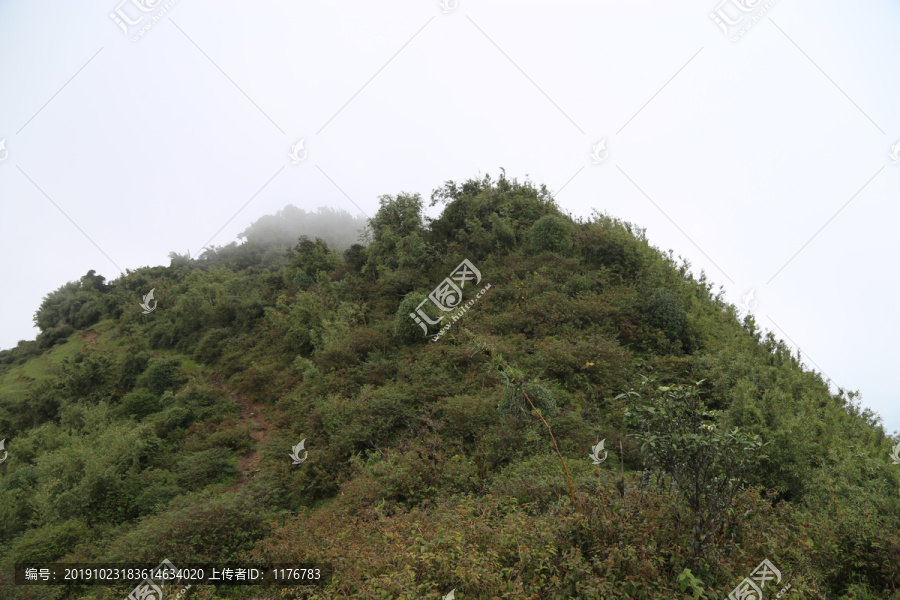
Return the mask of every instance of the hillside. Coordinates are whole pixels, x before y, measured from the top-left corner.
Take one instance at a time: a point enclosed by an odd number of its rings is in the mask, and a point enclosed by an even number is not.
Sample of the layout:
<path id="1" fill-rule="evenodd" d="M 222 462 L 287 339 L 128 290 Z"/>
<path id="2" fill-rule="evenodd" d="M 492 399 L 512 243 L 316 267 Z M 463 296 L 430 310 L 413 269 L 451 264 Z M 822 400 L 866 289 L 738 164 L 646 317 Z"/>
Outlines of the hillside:
<path id="1" fill-rule="evenodd" d="M 424 216 L 424 200 L 413 194 L 382 196 L 365 241 L 347 246 L 355 231 L 331 231 L 332 247 L 311 224 L 306 236 L 286 246 L 279 213 L 244 233 L 245 242 L 206 251 L 198 260 L 172 253 L 170 266 L 141 268 L 110 282 L 93 271 L 47 295 L 35 317 L 39 338 L 0 353 L 0 436 L 9 455 L 0 465 L 0 584 L 2 599 L 65 599 L 65 588 L 9 586 L 13 562 L 194 564 L 213 562 L 328 565 L 333 578 L 324 587 L 192 587 L 190 598 L 443 598 L 459 600 L 725 598 L 767 559 L 781 574 L 764 587 L 765 597 L 849 599 L 900 599 L 900 464 L 892 464 L 893 440 L 853 392 L 832 394 L 820 374 L 807 370 L 785 345 L 722 299 L 705 276 L 652 246 L 641 229 L 601 213 L 585 221 L 562 213 L 543 186 L 487 177 L 439 187 L 430 200 L 444 209 L 434 221 Z M 123 599 L 133 586 L 75 588 L 70 598 Z"/>

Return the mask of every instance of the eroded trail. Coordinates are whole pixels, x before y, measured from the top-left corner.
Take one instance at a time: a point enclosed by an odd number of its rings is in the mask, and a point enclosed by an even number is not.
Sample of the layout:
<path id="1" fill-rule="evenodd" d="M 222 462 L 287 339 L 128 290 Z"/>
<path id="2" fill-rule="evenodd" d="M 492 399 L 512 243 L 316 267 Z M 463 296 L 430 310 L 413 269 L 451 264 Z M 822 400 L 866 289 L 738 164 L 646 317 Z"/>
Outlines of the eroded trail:
<path id="1" fill-rule="evenodd" d="M 221 374 L 217 372 L 207 379 L 213 386 L 226 392 L 229 398 L 239 406 L 240 410 L 239 423 L 248 429 L 253 442 L 253 447 L 247 454 L 238 460 L 238 468 L 240 472 L 240 476 L 237 482 L 229 487 L 227 491 L 233 491 L 238 489 L 253 477 L 258 471 L 261 458 L 259 451 L 268 441 L 271 436 L 270 428 L 263 415 L 264 406 L 253 402 L 247 398 L 233 392 L 221 379 Z"/>

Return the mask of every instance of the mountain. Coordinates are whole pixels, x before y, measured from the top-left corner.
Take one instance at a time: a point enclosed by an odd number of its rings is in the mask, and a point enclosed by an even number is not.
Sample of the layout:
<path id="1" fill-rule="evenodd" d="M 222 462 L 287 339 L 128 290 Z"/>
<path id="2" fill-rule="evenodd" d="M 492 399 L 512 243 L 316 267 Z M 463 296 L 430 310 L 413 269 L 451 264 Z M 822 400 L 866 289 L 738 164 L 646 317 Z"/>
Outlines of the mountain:
<path id="1" fill-rule="evenodd" d="M 363 239 L 353 217 L 328 215 L 334 229 L 292 207 L 252 224 L 241 243 L 208 250 L 196 260 L 173 253 L 170 266 L 141 268 L 110 282 L 93 271 L 47 295 L 34 318 L 41 335 L 0 353 L 0 432 L 7 457 L 0 464 L 0 580 L 3 598 L 124 598 L 136 585 L 62 587 L 10 585 L 14 563 L 229 564 L 294 566 L 291 577 L 308 577 L 299 567 L 318 568 L 322 579 L 310 586 L 191 586 L 196 598 L 544 598 L 627 599 L 749 597 L 756 585 L 769 597 L 859 599 L 900 597 L 900 467 L 890 457 L 900 449 L 854 392 L 831 393 L 821 375 L 806 369 L 785 345 L 713 291 L 713 283 L 649 244 L 644 231 L 603 213 L 579 220 L 561 212 L 545 187 L 504 177 L 443 183 L 430 197 L 442 214 L 429 220 L 420 195 L 384 195 Z"/>

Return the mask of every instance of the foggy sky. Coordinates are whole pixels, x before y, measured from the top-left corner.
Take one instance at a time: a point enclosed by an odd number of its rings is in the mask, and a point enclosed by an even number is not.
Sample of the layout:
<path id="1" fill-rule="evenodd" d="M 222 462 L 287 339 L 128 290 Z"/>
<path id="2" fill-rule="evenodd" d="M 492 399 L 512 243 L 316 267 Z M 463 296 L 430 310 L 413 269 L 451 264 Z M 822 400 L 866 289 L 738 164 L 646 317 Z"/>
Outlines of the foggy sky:
<path id="1" fill-rule="evenodd" d="M 900 166 L 888 156 L 899 139 L 900 3 L 778 0 L 754 23 L 763 1 L 742 21 L 752 25 L 736 43 L 709 17 L 719 6 L 732 22 L 744 14 L 732 2 L 706 1 L 450 1 L 445 15 L 439 1 L 175 2 L 135 43 L 131 39 L 167 2 L 144 14 L 129 1 L 39 2 L 0 0 L 0 140 L 6 140 L 0 163 L 0 279 L 0 348 L 37 335 L 31 320 L 44 295 L 93 268 L 112 280 L 125 270 L 168 263 L 168 254 L 227 244 L 256 220 L 292 204 L 307 211 L 326 206 L 369 217 L 376 213 L 379 195 L 416 191 L 426 198 L 447 179 L 462 180 L 489 172 L 548 184 L 563 209 L 585 217 L 595 208 L 647 228 L 650 243 L 690 259 L 696 276 L 702 268 L 736 305 L 753 289 L 758 323 L 803 352 L 803 362 L 845 389 L 862 391 L 863 403 L 883 415 L 887 431 L 900 429 L 900 411 L 891 377 L 900 316 L 890 307 L 900 288 L 891 260 L 898 252 Z M 140 24 L 122 29 L 108 16 L 118 8 Z M 607 155 L 596 165 L 590 151 L 603 139 Z"/>

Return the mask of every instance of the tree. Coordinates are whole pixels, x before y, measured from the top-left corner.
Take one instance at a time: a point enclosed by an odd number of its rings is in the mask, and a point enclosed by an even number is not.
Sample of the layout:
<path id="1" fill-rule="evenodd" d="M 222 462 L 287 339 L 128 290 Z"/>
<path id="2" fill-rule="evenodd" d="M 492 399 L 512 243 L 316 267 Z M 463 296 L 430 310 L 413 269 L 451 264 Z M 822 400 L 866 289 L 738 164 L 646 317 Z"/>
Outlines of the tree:
<path id="1" fill-rule="evenodd" d="M 431 327 L 426 321 L 422 322 L 433 331 L 423 331 L 422 327 L 414 320 L 411 314 L 416 314 L 417 307 L 426 299 L 426 294 L 418 292 L 414 292 L 407 295 L 400 304 L 395 314 L 393 334 L 396 338 L 406 344 L 418 343 L 426 339 L 429 333 L 436 333 L 435 326 Z M 433 313 L 435 307 L 428 301 L 424 306 L 426 310 L 430 306 Z M 429 314 L 430 320 L 435 321 L 436 317 Z M 444 324 L 440 322 L 439 326 Z"/>
<path id="2" fill-rule="evenodd" d="M 687 316 L 680 297 L 674 292 L 665 288 L 658 288 L 651 296 L 647 306 L 648 320 L 650 325 L 663 331 L 671 341 L 679 341 L 683 336 L 687 322 Z"/>
<path id="3" fill-rule="evenodd" d="M 314 279 L 319 271 L 330 272 L 336 269 L 340 263 L 340 256 L 321 239 L 317 237 L 314 242 L 304 235 L 299 238 L 298 242 L 292 251 L 292 258 L 290 266 L 298 271 L 302 271 Z"/>
<path id="4" fill-rule="evenodd" d="M 644 377 L 640 392 L 632 390 L 620 395 L 616 399 L 628 397 L 633 403 L 625 410 L 626 423 L 637 432 L 628 435 L 641 442 L 641 450 L 657 468 L 669 476 L 687 506 L 692 518 L 692 567 L 696 570 L 699 560 L 716 535 L 728 525 L 735 526 L 737 521 L 734 511 L 735 499 L 746 484 L 751 470 L 765 455 L 760 452 L 765 445 L 758 435 L 749 435 L 735 427 L 729 431 L 719 421 L 720 411 L 710 411 L 700 397 L 699 387 L 704 381 L 689 385 L 659 386 L 653 389 L 654 380 Z"/>
<path id="5" fill-rule="evenodd" d="M 419 194 L 400 194 L 395 196 L 384 195 L 379 198 L 381 206 L 379 210 L 369 223 L 367 232 L 372 241 L 367 249 L 368 259 L 362 273 L 379 280 L 395 293 L 404 294 L 421 285 L 427 285 L 424 275 L 431 261 L 429 249 L 426 243 L 426 222 L 423 212 L 422 200 Z"/>
<path id="6" fill-rule="evenodd" d="M 105 283 L 106 279 L 103 275 L 97 275 L 95 270 L 91 269 L 80 280 L 82 288 L 91 291 L 96 291 L 102 293 L 108 292 L 108 287 Z"/>
<path id="7" fill-rule="evenodd" d="M 536 187 L 528 181 L 521 183 L 514 179 L 508 180 L 504 172 L 497 182 L 492 181 L 490 175 L 485 175 L 483 179 L 471 179 L 459 185 L 452 181 L 445 182 L 444 187 L 433 191 L 431 198 L 431 206 L 441 203 L 447 204 L 441 215 L 430 224 L 429 244 L 443 252 L 455 244 L 464 249 L 470 258 L 479 259 L 496 250 L 510 249 L 523 238 L 528 229 L 540 218 L 555 211 L 555 204 L 545 186 Z"/>
<path id="8" fill-rule="evenodd" d="M 537 220 L 529 231 L 529 239 L 532 251 L 536 253 L 543 252 L 554 252 L 565 253 L 572 245 L 572 230 L 569 222 L 557 215 L 549 214 Z"/>
<path id="9" fill-rule="evenodd" d="M 346 250 L 344 251 L 343 256 L 348 267 L 353 271 L 358 273 L 360 273 L 366 262 L 366 249 L 363 245 L 356 243 Z"/>

